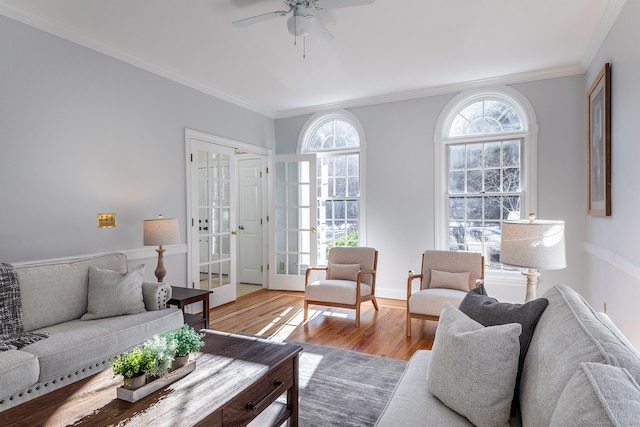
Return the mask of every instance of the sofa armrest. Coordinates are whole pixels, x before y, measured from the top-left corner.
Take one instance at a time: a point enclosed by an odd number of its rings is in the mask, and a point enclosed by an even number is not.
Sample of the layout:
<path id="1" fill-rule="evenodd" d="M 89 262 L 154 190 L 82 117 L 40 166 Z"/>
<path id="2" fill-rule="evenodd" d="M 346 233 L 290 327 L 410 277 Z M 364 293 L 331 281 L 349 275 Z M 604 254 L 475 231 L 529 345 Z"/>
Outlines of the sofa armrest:
<path id="1" fill-rule="evenodd" d="M 156 282 L 143 282 L 142 287 L 144 304 L 147 311 L 157 311 L 166 308 L 167 302 L 171 299 L 172 293 L 172 288 L 168 284 Z"/>

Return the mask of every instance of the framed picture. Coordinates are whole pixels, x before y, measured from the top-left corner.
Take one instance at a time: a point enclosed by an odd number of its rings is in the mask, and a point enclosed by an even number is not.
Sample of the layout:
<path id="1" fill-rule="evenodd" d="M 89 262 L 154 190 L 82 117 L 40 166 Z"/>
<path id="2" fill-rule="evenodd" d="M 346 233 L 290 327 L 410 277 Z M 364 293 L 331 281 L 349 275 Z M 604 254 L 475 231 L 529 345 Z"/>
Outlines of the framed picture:
<path id="1" fill-rule="evenodd" d="M 601 70 L 590 87 L 587 95 L 588 115 L 588 128 L 587 132 L 588 148 L 588 214 L 598 216 L 611 216 L 611 70 L 610 64 L 606 63 Z"/>

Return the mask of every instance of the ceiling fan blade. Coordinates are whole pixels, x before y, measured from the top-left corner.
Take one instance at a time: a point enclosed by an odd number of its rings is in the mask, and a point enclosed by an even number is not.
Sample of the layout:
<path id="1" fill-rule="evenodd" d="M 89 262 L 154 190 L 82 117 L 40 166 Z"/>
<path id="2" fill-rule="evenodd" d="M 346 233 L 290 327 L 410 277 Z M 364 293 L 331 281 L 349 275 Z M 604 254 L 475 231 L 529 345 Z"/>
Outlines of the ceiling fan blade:
<path id="1" fill-rule="evenodd" d="M 375 3 L 375 0 L 317 0 L 313 7 L 318 10 L 328 10 L 332 9 L 364 5 L 371 4 Z"/>
<path id="2" fill-rule="evenodd" d="M 313 36 L 316 39 L 321 42 L 327 42 L 333 40 L 334 38 L 333 34 L 316 18 L 312 15 L 307 15 L 306 18 L 310 23 L 309 34 Z"/>
<path id="3" fill-rule="evenodd" d="M 275 11 L 251 17 L 239 20 L 232 22 L 232 25 L 239 27 L 243 27 L 259 22 L 279 17 L 285 16 L 285 15 L 290 12 L 286 11 Z"/>

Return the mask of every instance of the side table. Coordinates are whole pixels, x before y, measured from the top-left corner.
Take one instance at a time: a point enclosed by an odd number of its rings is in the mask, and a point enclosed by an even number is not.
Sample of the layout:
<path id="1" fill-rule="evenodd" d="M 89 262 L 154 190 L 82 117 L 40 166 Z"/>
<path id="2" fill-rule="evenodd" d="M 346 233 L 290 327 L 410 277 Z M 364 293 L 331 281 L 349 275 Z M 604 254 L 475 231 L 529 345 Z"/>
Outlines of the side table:
<path id="1" fill-rule="evenodd" d="M 167 306 L 172 305 L 176 305 L 181 309 L 182 309 L 185 322 L 197 331 L 201 329 L 209 329 L 210 325 L 209 308 L 209 295 L 213 292 L 210 290 L 205 290 L 175 286 L 172 286 L 172 298 L 167 302 Z M 184 310 L 186 306 L 198 302 L 202 302 L 202 315 L 187 313 Z"/>

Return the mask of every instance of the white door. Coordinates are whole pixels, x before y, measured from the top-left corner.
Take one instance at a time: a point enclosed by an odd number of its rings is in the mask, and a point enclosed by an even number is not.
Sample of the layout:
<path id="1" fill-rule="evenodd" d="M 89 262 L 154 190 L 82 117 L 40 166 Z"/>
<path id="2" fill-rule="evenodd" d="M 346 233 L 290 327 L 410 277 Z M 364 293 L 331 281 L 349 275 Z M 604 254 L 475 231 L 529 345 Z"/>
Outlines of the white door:
<path id="1" fill-rule="evenodd" d="M 236 300 L 236 238 L 237 232 L 235 228 L 236 212 L 236 183 L 234 149 L 191 137 L 188 141 L 190 151 L 189 174 L 190 189 L 189 194 L 189 214 L 192 220 L 190 235 L 189 261 L 188 276 L 192 287 L 212 290 L 210 308 Z"/>
<path id="2" fill-rule="evenodd" d="M 262 203 L 262 159 L 258 158 L 238 159 L 238 186 L 239 190 L 238 199 L 238 263 L 239 283 L 257 284 L 262 285 L 263 281 L 263 232 Z"/>
<path id="3" fill-rule="evenodd" d="M 272 194 L 270 198 L 272 207 L 271 211 L 270 228 L 269 283 L 269 289 L 289 290 L 304 291 L 304 277 L 306 270 L 316 259 L 317 246 L 316 223 L 316 158 L 313 154 L 275 156 L 270 174 Z"/>

